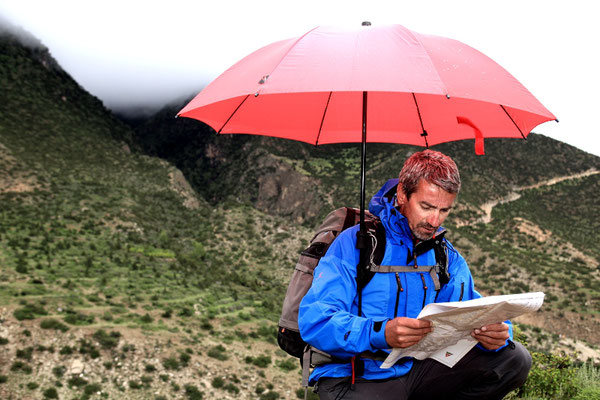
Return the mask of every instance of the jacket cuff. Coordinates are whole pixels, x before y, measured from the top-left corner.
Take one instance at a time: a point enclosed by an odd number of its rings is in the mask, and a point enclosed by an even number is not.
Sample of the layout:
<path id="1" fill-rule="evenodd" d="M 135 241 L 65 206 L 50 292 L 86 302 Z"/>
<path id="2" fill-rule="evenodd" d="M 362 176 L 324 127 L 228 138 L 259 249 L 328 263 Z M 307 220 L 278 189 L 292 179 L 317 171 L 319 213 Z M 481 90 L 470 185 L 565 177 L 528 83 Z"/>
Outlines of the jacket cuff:
<path id="1" fill-rule="evenodd" d="M 386 343 L 385 334 L 385 329 L 386 325 L 389 320 L 380 321 L 374 322 L 372 328 L 370 338 L 370 342 L 371 346 L 377 349 L 387 349 L 391 347 Z"/>

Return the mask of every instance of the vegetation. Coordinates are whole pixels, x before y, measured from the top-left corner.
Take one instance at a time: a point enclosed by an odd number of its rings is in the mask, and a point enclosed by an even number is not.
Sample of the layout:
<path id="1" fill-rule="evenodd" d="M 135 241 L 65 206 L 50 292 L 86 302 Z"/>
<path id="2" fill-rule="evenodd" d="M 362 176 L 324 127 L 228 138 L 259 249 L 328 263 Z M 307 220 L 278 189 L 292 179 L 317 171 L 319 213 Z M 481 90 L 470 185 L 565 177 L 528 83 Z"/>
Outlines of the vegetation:
<path id="1" fill-rule="evenodd" d="M 114 398 L 219 398 L 224 396 L 276 399 L 295 392 L 299 385 L 298 362 L 276 350 L 275 329 L 292 264 L 312 234 L 314 224 L 334 206 L 357 204 L 358 147 L 351 145 L 313 147 L 290 141 L 235 135 L 215 136 L 199 122 L 172 118 L 174 110 L 168 108 L 134 130 L 116 118 L 61 70 L 44 48 L 23 46 L 6 34 L 0 35 L 0 85 L 3 89 L 0 116 L 0 318 L 12 331 L 0 335 L 0 360 L 12 360 L 0 365 L 0 397 L 31 397 L 33 392 L 47 399 L 107 397 Z M 547 294 L 543 317 L 559 322 L 550 327 L 519 324 L 536 360 L 529 383 L 515 397 L 588 399 L 598 392 L 598 368 L 592 363 L 581 364 L 573 357 L 555 352 L 563 327 L 570 326 L 571 339 L 598 344 L 598 338 L 585 329 L 599 321 L 598 221 L 590 217 L 600 213 L 593 188 L 598 187 L 598 174 L 521 192 L 520 199 L 494 207 L 492 223 L 478 223 L 481 203 L 546 179 L 584 171 L 598 166 L 598 159 L 539 135 L 531 135 L 528 144 L 502 140 L 486 142 L 486 157 L 474 158 L 470 143 L 453 143 L 438 147 L 457 159 L 465 181 L 456 215 L 448 221 L 451 240 L 469 261 L 479 289 L 486 295 L 543 289 Z M 374 192 L 385 179 L 396 175 L 399 163 L 412 148 L 406 146 L 368 145 L 368 193 Z M 296 195 L 288 203 L 271 186 Z M 552 235 L 531 235 L 531 227 Z M 84 378 L 75 373 L 85 367 Z"/>

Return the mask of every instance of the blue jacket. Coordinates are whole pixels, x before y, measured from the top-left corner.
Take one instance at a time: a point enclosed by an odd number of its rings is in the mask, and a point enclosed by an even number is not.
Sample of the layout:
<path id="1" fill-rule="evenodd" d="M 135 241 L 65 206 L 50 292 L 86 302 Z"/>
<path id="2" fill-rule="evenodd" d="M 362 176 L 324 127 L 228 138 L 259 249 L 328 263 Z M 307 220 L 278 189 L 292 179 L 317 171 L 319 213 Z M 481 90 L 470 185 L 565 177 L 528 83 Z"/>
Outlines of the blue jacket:
<path id="1" fill-rule="evenodd" d="M 482 297 L 474 288 L 472 276 L 464 259 L 447 240 L 449 282 L 436 293 L 432 277 L 427 273 L 376 273 L 362 292 L 362 316 L 358 316 L 356 270 L 359 259 L 359 252 L 356 248 L 356 237 L 358 225 L 342 232 L 334 241 L 314 271 L 313 283 L 300 305 L 298 321 L 302 338 L 312 346 L 342 359 L 348 359 L 365 351 L 390 350 L 384 335 L 386 322 L 396 317 L 416 318 L 424 306 L 429 303 L 467 300 Z M 381 265 L 414 265 L 412 258 L 413 240 L 406 218 L 383 195 L 387 190 L 385 185 L 380 192 L 371 200 L 370 211 L 379 216 L 386 230 L 386 247 Z M 365 370 L 362 377 L 369 380 L 384 379 L 401 376 L 409 372 L 413 360 L 405 357 L 390 369 L 380 369 L 381 361 L 364 359 Z M 310 378 L 311 385 L 322 377 L 342 377 L 351 376 L 351 363 L 333 363 L 316 367 Z M 435 255 L 433 249 L 417 257 L 417 265 L 435 265 Z"/>

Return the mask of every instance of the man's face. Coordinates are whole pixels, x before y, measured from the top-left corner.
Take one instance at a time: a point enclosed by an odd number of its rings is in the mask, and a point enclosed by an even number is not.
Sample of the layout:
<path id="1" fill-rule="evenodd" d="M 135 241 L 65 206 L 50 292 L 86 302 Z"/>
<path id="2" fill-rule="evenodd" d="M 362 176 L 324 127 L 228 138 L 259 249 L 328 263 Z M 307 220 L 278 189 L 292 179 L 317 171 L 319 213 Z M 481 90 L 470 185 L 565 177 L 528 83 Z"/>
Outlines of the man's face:
<path id="1" fill-rule="evenodd" d="M 409 226 L 413 235 L 420 240 L 426 240 L 431 239 L 448 215 L 452 207 L 457 194 L 447 192 L 438 186 L 425 180 L 421 179 L 418 184 L 416 191 L 411 194 L 409 199 L 405 196 L 401 185 L 398 185 L 397 198 L 400 212 L 407 218 Z"/>

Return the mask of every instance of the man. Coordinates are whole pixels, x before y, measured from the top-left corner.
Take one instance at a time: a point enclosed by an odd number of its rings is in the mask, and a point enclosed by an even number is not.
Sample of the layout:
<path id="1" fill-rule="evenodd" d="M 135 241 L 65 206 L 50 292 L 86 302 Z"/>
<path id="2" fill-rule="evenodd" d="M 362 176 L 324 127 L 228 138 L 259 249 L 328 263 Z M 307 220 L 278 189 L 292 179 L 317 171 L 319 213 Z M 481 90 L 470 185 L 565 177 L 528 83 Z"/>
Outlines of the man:
<path id="1" fill-rule="evenodd" d="M 474 330 L 471 335 L 480 342 L 451 369 L 431 359 L 419 360 L 404 358 L 388 369 L 380 369 L 381 360 L 373 355 L 393 347 L 402 348 L 413 346 L 432 330 L 431 322 L 415 319 L 427 303 L 468 300 L 482 296 L 475 291 L 472 277 L 464 259 L 443 236 L 442 224 L 452 208 L 460 187 L 460 176 L 453 160 L 439 152 L 427 150 L 409 156 L 400 173 L 396 194 L 392 199 L 377 195 L 371 202 L 371 211 L 378 215 L 385 229 L 386 237 L 385 253 L 381 265 L 408 266 L 436 265 L 435 250 L 427 244 L 431 241 L 444 240 L 447 250 L 449 280 L 436 291 L 434 277 L 418 268 L 414 272 L 376 273 L 363 290 L 360 316 L 358 310 L 356 277 L 359 252 L 356 248 L 357 227 L 345 230 L 336 238 L 315 270 L 312 287 L 300 303 L 299 325 L 302 338 L 311 345 L 334 356 L 340 362 L 316 366 L 310 379 L 322 399 L 499 399 L 524 383 L 531 365 L 531 356 L 520 344 L 512 342 L 512 328 L 509 322 L 498 322 Z M 418 248 L 430 249 L 420 254 Z"/>

